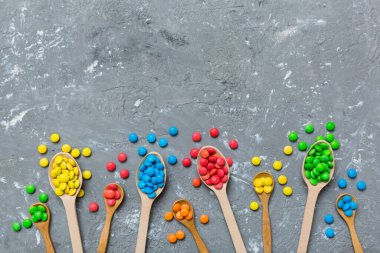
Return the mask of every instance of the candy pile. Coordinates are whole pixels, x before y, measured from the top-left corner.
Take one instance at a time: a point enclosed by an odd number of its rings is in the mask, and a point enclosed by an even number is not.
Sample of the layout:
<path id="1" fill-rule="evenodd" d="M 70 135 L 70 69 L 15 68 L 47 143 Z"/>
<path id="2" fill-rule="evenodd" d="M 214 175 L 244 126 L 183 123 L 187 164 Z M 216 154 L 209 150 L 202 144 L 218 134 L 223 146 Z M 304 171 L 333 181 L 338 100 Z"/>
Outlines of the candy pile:
<path id="1" fill-rule="evenodd" d="M 139 169 L 138 176 L 138 186 L 141 190 L 144 193 L 150 198 L 152 199 L 156 197 L 156 192 L 158 188 L 162 188 L 164 186 L 165 178 L 164 165 L 159 157 L 153 154 L 149 154 L 141 164 Z"/>
<path id="2" fill-rule="evenodd" d="M 274 183 L 272 178 L 270 177 L 266 177 L 262 176 L 264 177 L 259 177 L 255 179 L 254 178 L 253 184 L 255 191 L 260 194 L 261 193 L 265 192 L 266 193 L 271 193 L 273 190 L 273 183 Z"/>
<path id="3" fill-rule="evenodd" d="M 108 206 L 114 206 L 116 202 L 116 200 L 119 200 L 121 196 L 121 194 L 118 190 L 118 189 L 117 185 L 113 184 L 109 184 L 106 188 L 103 193 L 103 195 L 107 200 L 106 202 Z"/>
<path id="4" fill-rule="evenodd" d="M 170 243 L 174 243 L 178 240 L 183 240 L 185 238 L 185 234 L 183 230 L 177 230 L 175 234 L 173 233 L 169 233 L 168 236 L 168 240 Z"/>
<path id="5" fill-rule="evenodd" d="M 176 218 L 179 220 L 184 220 L 182 219 L 191 220 L 193 217 L 193 213 L 190 209 L 190 207 L 188 204 L 184 203 L 185 204 L 175 203 L 177 204 L 173 205 L 172 209 L 175 214 Z"/>
<path id="6" fill-rule="evenodd" d="M 331 148 L 329 144 L 325 142 L 317 143 L 311 146 L 305 159 L 304 169 L 305 177 L 309 180 L 311 184 L 315 186 L 320 182 L 325 182 L 329 181 L 330 177 L 330 170 L 333 169 L 334 158 L 332 153 L 330 149 Z"/>
<path id="7" fill-rule="evenodd" d="M 229 170 L 225 159 L 219 154 L 217 152 L 214 148 L 203 149 L 200 153 L 199 166 L 198 172 L 202 179 L 207 185 L 212 186 L 216 189 L 222 189 L 224 183 L 228 181 Z"/>
<path id="8" fill-rule="evenodd" d="M 75 160 L 59 155 L 54 158 L 53 168 L 50 173 L 52 180 L 53 185 L 56 187 L 54 191 L 56 195 L 61 196 L 64 194 L 68 194 L 71 196 L 75 195 L 77 191 L 80 187 L 80 183 L 78 177 L 80 173 Z"/>
<path id="9" fill-rule="evenodd" d="M 29 212 L 32 218 L 31 218 L 33 222 L 42 222 L 47 221 L 48 217 L 48 215 L 45 206 L 41 205 L 32 205 L 34 206 L 30 207 Z"/>
<path id="10" fill-rule="evenodd" d="M 344 211 L 344 213 L 347 217 L 351 217 L 353 215 L 353 211 L 357 209 L 358 207 L 357 203 L 354 201 L 350 195 L 345 195 L 338 201 L 337 206 L 338 208 Z"/>

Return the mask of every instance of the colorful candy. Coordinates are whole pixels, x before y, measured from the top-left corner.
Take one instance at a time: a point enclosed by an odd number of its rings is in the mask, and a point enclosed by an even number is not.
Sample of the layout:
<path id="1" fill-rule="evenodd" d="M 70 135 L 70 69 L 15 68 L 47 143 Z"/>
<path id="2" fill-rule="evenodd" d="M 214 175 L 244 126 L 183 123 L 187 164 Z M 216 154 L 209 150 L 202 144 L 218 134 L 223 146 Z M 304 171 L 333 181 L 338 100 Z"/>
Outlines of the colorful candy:
<path id="1" fill-rule="evenodd" d="M 357 189 L 360 191 L 364 191 L 366 188 L 366 183 L 363 181 L 359 181 L 357 184 Z"/>
<path id="2" fill-rule="evenodd" d="M 123 162 L 127 161 L 127 154 L 123 152 L 120 152 L 117 156 L 117 160 L 122 163 L 125 163 Z"/>
<path id="3" fill-rule="evenodd" d="M 35 186 L 32 184 L 27 184 L 25 189 L 28 194 L 33 194 L 35 191 Z"/>
<path id="4" fill-rule="evenodd" d="M 193 186 L 196 188 L 200 187 L 201 183 L 201 182 L 200 178 L 194 178 L 192 181 Z"/>
<path id="5" fill-rule="evenodd" d="M 334 135 L 331 133 L 327 133 L 325 136 L 325 140 L 329 142 L 330 143 L 335 139 Z"/>
<path id="6" fill-rule="evenodd" d="M 92 150 L 88 147 L 86 147 L 82 149 L 82 154 L 84 157 L 88 157 L 91 156 L 92 152 Z"/>
<path id="7" fill-rule="evenodd" d="M 194 159 L 196 159 L 198 155 L 199 151 L 198 149 L 194 148 L 193 147 L 190 151 L 190 156 Z"/>
<path id="8" fill-rule="evenodd" d="M 31 216 L 31 220 L 36 223 L 37 222 L 42 222 L 47 221 L 48 217 L 47 211 L 45 207 L 46 206 L 40 205 L 33 205 L 29 210 L 29 212 Z"/>
<path id="9" fill-rule="evenodd" d="M 99 209 L 99 205 L 95 202 L 90 202 L 89 207 L 89 211 L 92 212 L 97 212 Z"/>
<path id="10" fill-rule="evenodd" d="M 80 183 L 78 177 L 80 176 L 78 167 L 74 159 L 69 158 L 59 155 L 54 158 L 53 164 L 53 168 L 50 172 L 50 177 L 51 175 L 53 185 L 56 187 L 54 191 L 56 195 L 61 196 L 64 194 L 69 194 L 70 196 L 74 196 L 80 187 Z"/>
<path id="11" fill-rule="evenodd" d="M 190 167 L 191 165 L 191 159 L 187 157 L 185 157 L 184 159 L 183 157 L 182 164 L 184 167 Z"/>
<path id="12" fill-rule="evenodd" d="M 191 220 L 193 217 L 193 213 L 190 209 L 190 207 L 188 204 L 184 203 L 185 204 L 176 203 L 173 207 L 172 209 L 177 219 L 181 220 L 185 219 L 187 220 Z"/>
<path id="13" fill-rule="evenodd" d="M 309 134 L 313 133 L 314 132 L 314 128 L 313 124 L 310 123 L 306 125 L 305 128 L 305 132 Z"/>
<path id="14" fill-rule="evenodd" d="M 178 135 L 178 128 L 174 126 L 171 126 L 168 131 L 169 133 L 169 135 L 173 136 L 173 137 Z"/>
<path id="15" fill-rule="evenodd" d="M 71 149 L 71 146 L 68 144 L 63 144 L 61 148 L 62 152 L 69 153 L 70 153 Z"/>
<path id="16" fill-rule="evenodd" d="M 232 139 L 229 143 L 229 147 L 234 150 L 238 148 L 238 141 L 236 139 Z"/>
<path id="17" fill-rule="evenodd" d="M 255 156 L 251 158 L 251 163 L 255 166 L 259 166 L 261 163 L 261 158 L 257 156 Z"/>
<path id="18" fill-rule="evenodd" d="M 325 140 L 326 139 L 322 136 L 317 136 L 315 139 L 316 142 L 321 140 Z"/>
<path id="19" fill-rule="evenodd" d="M 152 144 L 156 142 L 156 137 L 154 133 L 149 133 L 151 134 L 148 134 L 146 138 L 148 142 Z"/>
<path id="20" fill-rule="evenodd" d="M 170 221 L 173 220 L 174 216 L 173 216 L 172 212 L 166 212 L 164 216 L 164 217 L 166 221 Z"/>
<path id="21" fill-rule="evenodd" d="M 332 224 L 334 222 L 334 218 L 333 215 L 329 214 L 327 214 L 324 219 L 324 221 L 328 224 Z"/>
<path id="22" fill-rule="evenodd" d="M 106 169 L 110 172 L 114 171 L 116 168 L 116 164 L 113 162 L 108 162 L 106 165 Z"/>
<path id="23" fill-rule="evenodd" d="M 32 226 L 32 220 L 30 219 L 24 219 L 22 225 L 23 223 L 23 227 L 28 229 L 29 228 L 33 227 Z"/>
<path id="24" fill-rule="evenodd" d="M 250 203 L 250 209 L 254 211 L 258 210 L 259 206 L 258 202 L 254 201 Z"/>
<path id="25" fill-rule="evenodd" d="M 71 153 L 70 153 L 72 157 L 77 158 L 79 157 L 81 153 L 80 154 L 80 150 L 77 148 L 73 148 L 75 149 L 72 149 Z"/>
<path id="26" fill-rule="evenodd" d="M 91 171 L 87 170 L 85 170 L 85 172 L 84 170 L 82 174 L 83 178 L 83 179 L 88 180 L 92 177 L 92 175 Z"/>
<path id="27" fill-rule="evenodd" d="M 39 162 L 39 163 L 41 167 L 46 168 L 49 164 L 49 160 L 46 158 L 41 158 Z"/>
<path id="28" fill-rule="evenodd" d="M 178 230 L 176 233 L 176 238 L 179 240 L 183 240 L 185 238 L 185 234 L 183 230 Z"/>
<path id="29" fill-rule="evenodd" d="M 298 149 L 301 151 L 306 151 L 308 146 L 306 142 L 299 142 L 298 145 Z"/>
<path id="30" fill-rule="evenodd" d="M 81 198 L 84 197 L 85 193 L 86 192 L 82 189 L 80 189 L 80 191 L 78 193 L 77 197 Z"/>
<path id="31" fill-rule="evenodd" d="M 54 143 L 55 143 L 59 142 L 60 138 L 59 134 L 57 133 L 53 133 L 52 135 L 51 133 L 50 140 Z"/>
<path id="32" fill-rule="evenodd" d="M 159 138 L 158 145 L 162 148 L 163 148 L 167 147 L 168 143 L 168 142 L 165 138 L 161 138 L 160 140 Z"/>
<path id="33" fill-rule="evenodd" d="M 334 131 L 335 127 L 335 123 L 331 121 L 329 122 L 327 122 L 326 125 L 326 130 L 332 132 L 330 131 Z"/>
<path id="34" fill-rule="evenodd" d="M 15 232 L 19 232 L 21 229 L 21 224 L 19 222 L 15 222 L 11 224 L 13 225 L 11 226 L 13 231 Z"/>
<path id="35" fill-rule="evenodd" d="M 119 200 L 121 196 L 121 194 L 119 190 L 118 189 L 117 185 L 113 184 L 109 184 L 106 188 L 103 193 L 103 196 L 107 199 L 106 202 L 107 205 L 112 207 L 113 206 L 116 204 L 116 200 Z"/>
<path id="36" fill-rule="evenodd" d="M 144 147 L 139 147 L 138 150 L 138 155 L 142 157 L 146 155 L 147 153 L 147 149 Z"/>
<path id="37" fill-rule="evenodd" d="M 165 181 L 165 174 L 164 170 L 165 166 L 159 157 L 153 154 L 149 154 L 141 164 L 139 168 L 138 177 L 138 186 L 140 190 L 150 198 L 152 199 L 156 197 L 156 192 L 158 188 L 163 188 Z"/>
<path id="38" fill-rule="evenodd" d="M 169 235 L 168 233 L 168 238 L 167 238 L 170 243 L 175 243 L 177 240 L 177 238 L 175 234 L 171 233 Z"/>
<path id="39" fill-rule="evenodd" d="M 45 154 L 47 151 L 47 146 L 44 144 L 40 144 L 37 149 L 40 154 Z"/>
<path id="40" fill-rule="evenodd" d="M 277 180 L 279 184 L 283 185 L 287 183 L 287 177 L 284 175 L 280 175 Z"/>
<path id="41" fill-rule="evenodd" d="M 283 150 L 284 154 L 289 156 L 290 155 L 291 155 L 293 151 L 292 147 L 288 145 L 289 146 L 285 146 Z"/>
<path id="42" fill-rule="evenodd" d="M 254 179 L 253 184 L 255 191 L 260 194 L 264 192 L 269 194 L 270 193 L 273 191 L 273 183 L 274 183 L 271 177 L 267 177 L 263 176 L 262 177 L 258 177 Z"/>
<path id="43" fill-rule="evenodd" d="M 229 157 L 227 157 L 226 160 L 229 167 L 231 167 L 233 164 L 233 159 Z"/>
<path id="44" fill-rule="evenodd" d="M 338 140 L 334 140 L 330 143 L 333 150 L 335 150 L 339 149 L 340 145 L 339 141 Z"/>
<path id="45" fill-rule="evenodd" d="M 211 128 L 209 132 L 211 137 L 213 138 L 217 138 L 219 135 L 219 130 L 216 128 Z"/>
<path id="46" fill-rule="evenodd" d="M 357 177 L 357 173 L 356 169 L 352 168 L 351 168 L 347 170 L 347 176 L 352 179 L 355 179 Z"/>
<path id="47" fill-rule="evenodd" d="M 288 135 L 288 137 L 289 141 L 294 142 L 296 142 L 298 140 L 298 136 L 297 132 L 290 132 Z"/>
<path id="48" fill-rule="evenodd" d="M 273 168 L 276 170 L 281 170 L 282 168 L 282 162 L 280 161 L 275 161 L 273 164 Z"/>
<path id="49" fill-rule="evenodd" d="M 335 236 L 335 232 L 333 228 L 327 228 L 325 231 L 325 235 L 329 238 L 333 238 Z"/>
<path id="50" fill-rule="evenodd" d="M 129 176 L 129 171 L 126 169 L 122 169 L 119 174 L 121 175 L 119 176 L 123 179 L 127 179 Z"/>
<path id="51" fill-rule="evenodd" d="M 168 158 L 168 163 L 172 165 L 175 165 L 177 163 L 177 159 L 176 156 L 172 155 L 169 155 Z"/>
<path id="52" fill-rule="evenodd" d="M 129 137 L 129 141 L 132 143 L 136 143 L 138 141 L 138 137 L 136 133 L 130 133 Z"/>
<path id="53" fill-rule="evenodd" d="M 39 196 L 39 201 L 43 203 L 46 203 L 47 202 L 49 198 L 47 194 L 45 193 L 41 193 Z"/>
<path id="54" fill-rule="evenodd" d="M 291 196 L 293 194 L 293 190 L 292 187 L 288 186 L 285 186 L 283 190 L 282 188 L 282 193 L 286 196 Z"/>
<path id="55" fill-rule="evenodd" d="M 354 201 L 350 195 L 343 195 L 343 197 L 342 197 L 338 200 L 337 207 L 342 210 L 347 217 L 351 217 L 353 215 L 353 211 L 355 211 L 358 207 L 357 203 Z"/>
<path id="56" fill-rule="evenodd" d="M 200 132 L 194 132 L 192 135 L 192 139 L 194 142 L 198 142 L 201 141 L 201 137 L 202 139 L 201 134 Z"/>
<path id="57" fill-rule="evenodd" d="M 202 214 L 199 219 L 202 224 L 207 224 L 209 221 L 209 216 L 205 214 Z"/>
<path id="58" fill-rule="evenodd" d="M 338 187 L 342 189 L 345 189 L 347 186 L 347 181 L 346 180 L 342 178 L 342 180 L 341 178 L 338 182 Z"/>

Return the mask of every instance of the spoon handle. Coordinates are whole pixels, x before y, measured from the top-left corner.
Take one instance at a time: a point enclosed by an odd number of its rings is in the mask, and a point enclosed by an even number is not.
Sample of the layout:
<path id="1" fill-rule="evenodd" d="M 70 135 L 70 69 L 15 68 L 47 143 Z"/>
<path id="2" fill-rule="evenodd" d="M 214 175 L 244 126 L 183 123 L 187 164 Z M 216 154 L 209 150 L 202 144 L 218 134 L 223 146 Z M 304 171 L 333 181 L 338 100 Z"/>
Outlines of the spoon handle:
<path id="1" fill-rule="evenodd" d="M 40 231 L 44 240 L 45 245 L 46 253 L 55 253 L 54 247 L 51 240 L 50 233 L 48 229 L 49 228 L 43 228 L 42 227 L 43 231 Z"/>
<path id="2" fill-rule="evenodd" d="M 314 213 L 314 211 L 316 203 L 319 193 L 319 191 L 311 191 L 309 190 L 306 203 L 301 231 L 298 247 L 297 253 L 306 253 L 307 251 L 309 239 L 311 231 Z"/>
<path id="3" fill-rule="evenodd" d="M 216 192 L 216 196 L 218 197 L 222 211 L 224 215 L 230 234 L 231 237 L 235 248 L 235 251 L 241 253 L 245 253 L 247 252 L 243 241 L 232 210 L 226 193 L 225 191 L 223 192 Z"/>
<path id="4" fill-rule="evenodd" d="M 142 201 L 140 219 L 138 235 L 137 239 L 137 243 L 135 252 L 137 253 L 141 253 L 145 252 L 146 243 L 148 230 L 150 214 L 152 203 L 153 202 L 148 202 Z"/>
<path id="5" fill-rule="evenodd" d="M 66 212 L 67 219 L 72 247 L 73 253 L 83 253 L 82 243 L 81 238 L 79 227 L 76 210 L 75 202 L 76 198 L 68 198 L 64 200 L 63 201 L 63 202 Z"/>
<path id="6" fill-rule="evenodd" d="M 111 224 L 113 214 L 107 214 L 103 229 L 101 235 L 99 242 L 98 249 L 97 253 L 105 253 L 107 250 L 109 236 Z"/>
<path id="7" fill-rule="evenodd" d="M 261 200 L 262 206 L 262 231 L 263 243 L 264 253 L 271 253 L 271 227 L 269 213 L 269 200 L 268 198 L 264 198 Z"/>
<path id="8" fill-rule="evenodd" d="M 357 235 L 355 227 L 353 222 L 350 224 L 348 224 L 349 229 L 351 237 L 354 250 L 355 253 L 363 253 L 363 250 L 361 244 Z"/>
<path id="9" fill-rule="evenodd" d="M 194 238 L 194 239 L 199 251 L 199 253 L 209 253 L 208 249 L 204 242 L 200 236 L 196 228 L 195 227 L 194 222 L 189 228 L 190 231 Z"/>

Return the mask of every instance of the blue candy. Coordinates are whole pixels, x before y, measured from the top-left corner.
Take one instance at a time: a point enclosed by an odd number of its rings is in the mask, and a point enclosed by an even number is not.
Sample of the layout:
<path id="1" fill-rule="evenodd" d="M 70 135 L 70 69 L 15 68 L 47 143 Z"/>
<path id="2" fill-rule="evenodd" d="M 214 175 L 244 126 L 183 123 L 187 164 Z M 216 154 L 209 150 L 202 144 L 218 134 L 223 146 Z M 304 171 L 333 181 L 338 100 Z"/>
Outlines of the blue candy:
<path id="1" fill-rule="evenodd" d="M 344 201 L 342 202 L 348 203 L 352 201 L 352 197 L 348 195 L 344 195 L 342 199 Z"/>
<path id="2" fill-rule="evenodd" d="M 151 143 L 155 143 L 156 142 L 156 138 L 155 134 L 151 133 L 146 136 L 148 137 L 146 137 L 148 142 Z"/>
<path id="3" fill-rule="evenodd" d="M 140 166 L 140 171 L 143 172 L 147 169 L 147 168 L 144 164 Z"/>
<path id="4" fill-rule="evenodd" d="M 145 182 L 149 182 L 151 178 L 149 175 L 145 174 L 144 173 L 142 180 Z"/>
<path id="5" fill-rule="evenodd" d="M 342 211 L 345 211 L 349 209 L 350 207 L 349 203 L 345 203 L 342 209 L 344 210 Z"/>
<path id="6" fill-rule="evenodd" d="M 138 181 L 138 187 L 141 189 L 145 187 L 146 187 L 146 185 L 144 181 L 140 181 L 139 183 Z"/>
<path id="7" fill-rule="evenodd" d="M 155 178 L 155 182 L 156 180 L 157 184 L 159 184 L 163 182 L 164 182 L 164 177 L 160 175 L 156 177 Z"/>
<path id="8" fill-rule="evenodd" d="M 158 142 L 159 146 L 163 148 L 167 147 L 168 143 L 168 142 L 165 138 L 161 138 Z"/>
<path id="9" fill-rule="evenodd" d="M 138 175 L 138 179 L 141 180 L 143 179 L 144 173 L 143 172 L 139 172 Z"/>
<path id="10" fill-rule="evenodd" d="M 361 191 L 364 191 L 366 188 L 366 183 L 363 181 L 359 181 L 357 184 L 357 189 Z"/>
<path id="11" fill-rule="evenodd" d="M 154 184 L 150 182 L 146 182 L 146 185 L 151 188 L 155 187 L 154 186 Z"/>
<path id="12" fill-rule="evenodd" d="M 351 168 L 347 170 L 347 176 L 352 179 L 356 178 L 357 177 L 357 173 L 356 169 L 352 168 Z"/>
<path id="13" fill-rule="evenodd" d="M 147 156 L 146 161 L 147 162 L 153 164 L 156 160 L 156 159 L 155 155 L 151 154 Z"/>
<path id="14" fill-rule="evenodd" d="M 338 205 L 337 203 L 338 208 L 342 209 L 344 205 L 344 203 L 342 199 L 338 201 Z"/>
<path id="15" fill-rule="evenodd" d="M 327 214 L 324 219 L 327 224 L 332 224 L 334 222 L 334 218 L 333 215 L 329 214 Z"/>
<path id="16" fill-rule="evenodd" d="M 353 214 L 353 210 L 356 210 L 358 207 L 357 203 L 354 201 L 353 201 L 352 197 L 348 195 L 344 195 L 338 202 L 337 207 L 338 205 L 338 208 L 343 210 L 345 215 L 348 217 L 351 217 Z"/>
<path id="17" fill-rule="evenodd" d="M 160 183 L 159 182 L 158 187 L 162 188 L 164 185 L 164 183 Z"/>
<path id="18" fill-rule="evenodd" d="M 153 188 L 154 192 L 155 191 L 158 189 L 158 185 L 154 185 Z"/>
<path id="19" fill-rule="evenodd" d="M 154 175 L 155 174 L 155 170 L 151 167 L 150 167 L 147 169 L 146 170 L 144 173 L 150 176 L 150 177 Z"/>
<path id="20" fill-rule="evenodd" d="M 356 210 L 358 206 L 356 202 L 353 201 L 349 203 L 351 211 L 352 210 Z"/>
<path id="21" fill-rule="evenodd" d="M 133 133 L 130 133 L 129 137 L 129 141 L 133 143 L 136 143 L 138 141 L 138 137 L 137 134 Z"/>
<path id="22" fill-rule="evenodd" d="M 146 187 L 142 189 L 142 192 L 146 194 L 149 194 L 153 192 L 153 188 L 147 187 Z"/>
<path id="23" fill-rule="evenodd" d="M 344 179 L 340 179 L 338 182 L 338 187 L 342 189 L 346 188 L 347 186 L 347 181 Z"/>
<path id="24" fill-rule="evenodd" d="M 164 165 L 161 163 L 157 164 L 156 165 L 156 169 L 160 170 L 160 171 L 164 170 Z"/>
<path id="25" fill-rule="evenodd" d="M 156 197 L 156 192 L 152 192 L 151 194 L 148 194 L 148 198 L 153 199 Z"/>
<path id="26" fill-rule="evenodd" d="M 138 150 L 138 155 L 141 156 L 145 156 L 147 153 L 147 149 L 144 147 L 139 147 Z"/>
<path id="27" fill-rule="evenodd" d="M 155 192 L 158 188 L 162 188 L 164 186 L 165 174 L 163 170 L 164 168 L 164 164 L 162 164 L 160 159 L 155 154 L 149 154 L 145 159 L 140 167 L 140 170 L 138 174 L 138 180 L 139 178 L 138 186 L 142 192 L 152 199 L 156 197 L 156 193 Z"/>
<path id="28" fill-rule="evenodd" d="M 177 158 L 173 155 L 169 155 L 168 158 L 168 163 L 172 165 L 175 165 L 177 162 Z"/>
<path id="29" fill-rule="evenodd" d="M 172 125 L 169 129 L 169 134 L 172 136 L 177 136 L 178 135 L 178 131 L 177 127 L 173 126 Z"/>
<path id="30" fill-rule="evenodd" d="M 327 228 L 325 231 L 325 235 L 329 238 L 333 238 L 335 236 L 335 232 L 334 229 L 330 228 Z"/>
<path id="31" fill-rule="evenodd" d="M 353 215 L 353 211 L 351 209 L 347 209 L 349 210 L 344 211 L 344 214 L 349 217 L 351 217 Z"/>

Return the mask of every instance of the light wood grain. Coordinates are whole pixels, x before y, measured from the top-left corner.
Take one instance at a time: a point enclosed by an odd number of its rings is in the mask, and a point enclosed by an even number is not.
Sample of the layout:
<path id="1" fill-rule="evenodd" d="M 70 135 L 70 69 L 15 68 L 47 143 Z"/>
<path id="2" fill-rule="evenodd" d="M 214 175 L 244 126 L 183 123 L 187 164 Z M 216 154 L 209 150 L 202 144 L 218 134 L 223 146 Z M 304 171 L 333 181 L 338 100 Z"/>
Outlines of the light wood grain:
<path id="1" fill-rule="evenodd" d="M 51 214 L 49 209 L 48 206 L 40 202 L 37 202 L 29 207 L 41 205 L 45 207 L 46 211 L 48 217 L 46 221 L 42 221 L 34 223 L 34 225 L 40 232 L 44 240 L 45 245 L 46 253 L 53 253 L 55 252 L 53 244 L 51 240 L 50 233 L 50 216 Z"/>
<path id="2" fill-rule="evenodd" d="M 228 182 L 224 183 L 222 189 L 218 190 L 212 186 L 208 186 L 200 176 L 200 178 L 207 187 L 214 192 L 218 199 L 223 213 L 233 242 L 234 246 L 236 252 L 243 253 L 247 252 L 240 232 L 238 227 L 230 204 L 228 199 L 226 190 Z M 220 156 L 226 160 L 225 156 L 220 152 L 220 150 L 215 147 L 211 146 L 203 146 L 199 151 L 197 162 L 197 169 L 201 168 L 199 163 L 200 159 L 200 154 L 203 149 L 211 148 L 215 149 Z M 230 169 L 227 163 L 225 165 L 228 169 L 229 172 L 228 179 L 230 178 Z"/>
<path id="3" fill-rule="evenodd" d="M 145 252 L 148 229 L 149 225 L 150 213 L 152 205 L 155 199 L 157 199 L 164 189 L 165 188 L 167 175 L 165 162 L 160 154 L 156 152 L 151 152 L 144 156 L 139 165 L 136 173 L 135 180 L 137 189 L 140 196 L 141 202 L 141 208 L 139 228 L 137 239 L 136 249 L 135 252 L 137 253 L 141 253 Z M 158 188 L 156 192 L 156 197 L 153 199 L 148 198 L 146 194 L 142 192 L 138 186 L 138 172 L 139 174 L 141 164 L 145 161 L 146 157 L 151 154 L 157 155 L 161 161 L 164 166 L 164 170 L 165 176 L 164 181 L 164 185 L 162 188 Z"/>
<path id="4" fill-rule="evenodd" d="M 312 185 L 306 177 L 305 174 L 304 166 L 307 155 L 305 155 L 301 169 L 302 176 L 307 186 L 308 190 L 308 195 L 304 212 L 303 222 L 302 224 L 297 253 L 307 253 L 308 244 L 312 227 L 314 212 L 316 204 L 320 191 L 331 181 L 334 174 L 335 168 L 335 157 L 332 149 L 329 143 L 324 140 L 316 141 L 312 146 L 317 144 L 324 143 L 328 144 L 330 151 L 334 158 L 333 162 L 333 166 L 330 171 L 330 177 L 329 181 L 325 182 L 320 182 L 315 186 Z M 311 150 L 311 147 L 308 149 Z"/>
<path id="5" fill-rule="evenodd" d="M 75 201 L 76 203 L 76 198 L 82 185 L 82 175 L 80 167 L 76 160 L 68 153 L 60 152 L 55 155 L 51 160 L 49 165 L 48 174 L 49 181 L 51 186 L 54 191 L 55 187 L 52 182 L 52 177 L 51 179 L 50 173 L 53 168 L 53 165 L 56 157 L 59 155 L 72 159 L 76 162 L 76 166 L 79 171 L 78 179 L 80 183 L 80 185 L 76 192 L 73 196 L 66 194 L 59 196 L 61 199 L 65 208 L 66 214 L 69 230 L 72 247 L 73 253 L 82 253 L 83 251 L 82 243 L 81 238 L 78 220 L 77 217 L 76 208 Z"/>
<path id="6" fill-rule="evenodd" d="M 349 229 L 354 250 L 355 253 L 363 253 L 363 250 L 359 239 L 355 228 L 355 221 L 356 211 L 358 210 L 353 210 L 353 215 L 350 217 L 346 216 L 344 213 L 344 211 L 337 206 L 338 202 L 343 196 L 347 195 L 351 196 L 352 200 L 357 203 L 357 199 L 353 196 L 347 193 L 342 193 L 344 194 L 339 195 L 336 201 L 336 209 L 339 214 L 343 219 L 346 223 Z"/>
<path id="7" fill-rule="evenodd" d="M 112 183 L 110 184 L 109 184 L 105 187 L 103 193 L 108 187 L 108 186 L 112 184 L 117 186 L 117 188 L 120 193 L 120 197 L 116 202 L 114 206 L 110 206 L 107 204 L 107 200 L 105 197 L 104 200 L 106 208 L 106 218 L 99 242 L 98 249 L 98 253 L 105 253 L 107 250 L 108 245 L 109 235 L 110 232 L 112 219 L 114 214 L 122 202 L 124 198 L 124 191 L 121 185 L 120 185 L 116 183 Z"/>
<path id="8" fill-rule="evenodd" d="M 193 214 L 193 218 L 191 220 L 183 219 L 182 220 L 178 219 L 177 218 L 174 212 L 172 210 L 173 215 L 177 221 L 184 225 L 191 233 L 194 239 L 200 253 L 207 253 L 209 252 L 207 247 L 196 229 L 194 220 L 195 214 L 194 209 L 192 205 L 188 200 L 184 199 L 180 199 L 180 200 L 175 201 L 172 206 L 173 206 L 177 203 L 182 204 L 188 204 L 190 208 L 190 212 Z"/>

